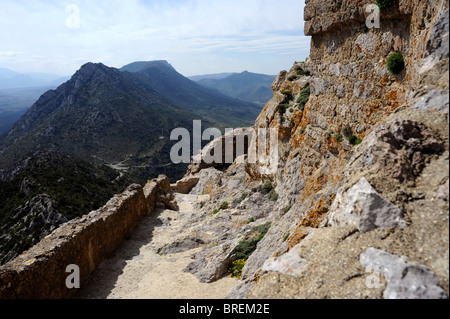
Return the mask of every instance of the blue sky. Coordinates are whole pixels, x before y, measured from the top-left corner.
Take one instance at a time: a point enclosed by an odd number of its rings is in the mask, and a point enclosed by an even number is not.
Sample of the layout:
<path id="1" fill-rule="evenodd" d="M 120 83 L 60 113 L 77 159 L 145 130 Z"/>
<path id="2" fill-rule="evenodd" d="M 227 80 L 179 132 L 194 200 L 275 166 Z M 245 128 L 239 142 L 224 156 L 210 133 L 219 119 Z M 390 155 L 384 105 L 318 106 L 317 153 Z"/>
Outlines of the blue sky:
<path id="1" fill-rule="evenodd" d="M 119 67 L 135 61 L 166 60 L 185 76 L 225 72 L 240 72 L 246 70 L 257 73 L 274 74 L 291 67 L 294 62 L 304 60 L 309 54 L 310 38 L 303 35 L 303 0 L 78 0 L 68 1 L 54 0 L 0 0 L 0 67 L 7 68 L 20 72 L 43 72 L 64 75 L 71 75 L 83 64 L 89 62 L 101 62 L 109 66 Z"/>

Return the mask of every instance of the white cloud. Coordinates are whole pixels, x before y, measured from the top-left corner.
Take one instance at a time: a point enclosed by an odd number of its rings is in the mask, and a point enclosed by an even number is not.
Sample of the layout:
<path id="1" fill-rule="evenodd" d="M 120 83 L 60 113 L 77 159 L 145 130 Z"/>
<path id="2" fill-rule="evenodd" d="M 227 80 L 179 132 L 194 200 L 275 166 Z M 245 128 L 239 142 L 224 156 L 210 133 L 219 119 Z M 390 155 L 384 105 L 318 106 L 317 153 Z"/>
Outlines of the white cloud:
<path id="1" fill-rule="evenodd" d="M 208 71 L 207 65 L 198 61 L 208 55 L 220 60 L 224 72 L 234 65 L 226 65 L 222 57 L 226 55 L 235 60 L 252 55 L 267 54 L 266 59 L 272 54 L 273 61 L 282 56 L 285 60 L 288 55 L 286 51 L 292 51 L 292 54 L 306 55 L 305 48 L 309 48 L 309 39 L 303 36 L 303 2 L 298 0 L 143 0 L 75 0 L 71 1 L 49 0 L 1 0 L 0 5 L 0 50 L 7 46 L 9 52 L 21 51 L 21 62 L 29 68 L 50 68 L 59 73 L 71 73 L 79 68 L 80 60 L 85 61 L 102 62 L 108 65 L 117 66 L 151 57 L 177 61 L 188 73 L 200 73 Z M 66 12 L 68 4 L 79 9 L 79 20 L 70 19 L 74 11 Z M 32 56 L 43 56 L 41 64 L 31 64 Z M 259 56 L 260 70 L 273 62 L 263 62 Z M 67 20 L 78 23 L 76 28 L 67 25 Z M 9 67 L 3 64 L 0 58 L 0 66 Z"/>
<path id="2" fill-rule="evenodd" d="M 4 52 L 0 52 L 0 56 L 9 57 L 13 57 L 18 55 L 19 53 L 20 52 L 6 51 L 2 51 Z"/>

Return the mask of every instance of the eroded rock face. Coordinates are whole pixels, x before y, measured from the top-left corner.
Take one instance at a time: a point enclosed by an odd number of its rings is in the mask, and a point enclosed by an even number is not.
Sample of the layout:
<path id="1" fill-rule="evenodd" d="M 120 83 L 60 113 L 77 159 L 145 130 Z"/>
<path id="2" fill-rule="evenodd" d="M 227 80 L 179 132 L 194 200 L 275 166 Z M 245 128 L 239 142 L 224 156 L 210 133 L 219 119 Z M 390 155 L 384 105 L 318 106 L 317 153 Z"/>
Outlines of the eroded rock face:
<path id="1" fill-rule="evenodd" d="M 367 136 L 351 163 L 352 167 L 370 168 L 375 167 L 403 183 L 414 185 L 415 180 L 422 170 L 430 156 L 442 154 L 446 146 L 437 134 L 423 124 L 413 121 L 401 119 L 397 119 L 389 123 L 380 126 Z"/>

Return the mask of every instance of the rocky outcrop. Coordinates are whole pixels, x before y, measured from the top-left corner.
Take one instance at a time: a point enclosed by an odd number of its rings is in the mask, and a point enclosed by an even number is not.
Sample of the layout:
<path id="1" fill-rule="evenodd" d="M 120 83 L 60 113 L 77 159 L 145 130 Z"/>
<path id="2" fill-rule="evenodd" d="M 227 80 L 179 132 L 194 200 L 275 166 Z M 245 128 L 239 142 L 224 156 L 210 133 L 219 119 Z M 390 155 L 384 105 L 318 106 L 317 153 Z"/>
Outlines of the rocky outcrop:
<path id="1" fill-rule="evenodd" d="M 278 154 L 278 166 L 274 173 L 267 174 L 268 162 L 251 162 L 245 157 L 245 175 L 236 180 L 232 168 L 220 171 L 212 167 L 192 173 L 200 179 L 192 194 L 206 194 L 212 203 L 233 202 L 238 196 L 233 190 L 249 194 L 270 184 L 272 202 L 268 212 L 263 213 L 272 226 L 247 261 L 240 281 L 229 298 L 406 298 L 445 297 L 448 293 L 448 247 L 448 207 L 448 198 L 444 186 L 448 179 L 448 73 L 448 56 L 445 52 L 447 28 L 444 13 L 449 9 L 446 1 L 395 1 L 392 8 L 382 11 L 380 28 L 364 28 L 369 13 L 365 8 L 373 1 L 328 1 L 306 0 L 305 17 L 305 33 L 312 36 L 310 57 L 304 62 L 297 63 L 288 71 L 281 72 L 273 84 L 274 98 L 268 102 L 255 123 L 254 129 L 277 129 L 278 143 L 267 146 L 266 155 Z M 411 269 L 420 269 L 425 275 L 398 284 L 395 296 L 383 283 L 377 288 L 368 288 L 368 275 L 359 260 L 368 247 L 376 247 L 394 256 L 408 256 Z M 219 265 L 230 257 L 229 252 L 211 249 L 196 258 L 194 272 L 200 273 Z M 395 76 L 386 69 L 386 58 L 393 52 L 401 52 L 405 59 L 405 70 Z M 248 203 L 254 194 L 237 206 L 248 210 L 265 210 L 266 204 Z M 430 291 L 422 294 L 411 287 L 416 283 L 429 283 Z M 306 105 L 300 104 L 302 93 L 308 87 L 311 94 Z"/>
<path id="2" fill-rule="evenodd" d="M 253 137 L 254 133 L 253 128 L 240 128 L 231 131 L 220 137 L 215 139 L 202 149 L 200 153 L 196 155 L 192 158 L 192 164 L 189 166 L 187 176 L 195 174 L 206 168 L 213 167 L 220 169 L 226 168 L 233 164 L 236 159 L 248 154 L 249 145 Z"/>

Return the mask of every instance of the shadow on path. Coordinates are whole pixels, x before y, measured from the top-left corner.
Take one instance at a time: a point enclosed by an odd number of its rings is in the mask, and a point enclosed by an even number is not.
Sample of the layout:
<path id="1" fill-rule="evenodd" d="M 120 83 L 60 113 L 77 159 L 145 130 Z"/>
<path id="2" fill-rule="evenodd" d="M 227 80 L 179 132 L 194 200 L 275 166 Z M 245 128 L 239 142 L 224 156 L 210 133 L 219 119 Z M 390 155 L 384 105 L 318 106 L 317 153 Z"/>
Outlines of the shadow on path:
<path id="1" fill-rule="evenodd" d="M 124 269 L 128 262 L 141 255 L 141 248 L 151 243 L 153 238 L 153 232 L 155 228 L 163 224 L 159 218 L 164 210 L 157 209 L 151 215 L 144 218 L 137 226 L 129 236 L 116 250 L 109 258 L 102 261 L 97 268 L 91 275 L 87 282 L 83 284 L 80 290 L 75 297 L 75 299 L 107 299 L 115 288 L 119 278 L 124 273 Z"/>

